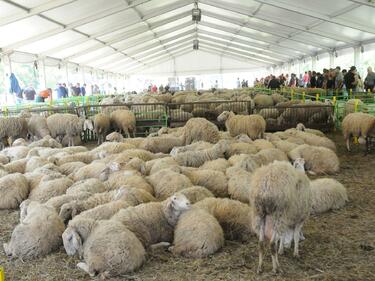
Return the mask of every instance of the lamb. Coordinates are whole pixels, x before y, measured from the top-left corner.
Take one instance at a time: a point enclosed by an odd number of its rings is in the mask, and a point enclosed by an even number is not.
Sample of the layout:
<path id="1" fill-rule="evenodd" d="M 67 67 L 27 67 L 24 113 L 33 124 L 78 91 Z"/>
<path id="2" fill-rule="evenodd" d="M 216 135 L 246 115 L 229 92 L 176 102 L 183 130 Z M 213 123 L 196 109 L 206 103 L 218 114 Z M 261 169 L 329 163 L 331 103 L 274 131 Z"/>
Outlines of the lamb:
<path id="1" fill-rule="evenodd" d="M 120 134 L 122 133 L 122 132 L 126 134 L 129 139 L 130 137 L 130 132 L 132 132 L 134 138 L 135 138 L 136 130 L 136 120 L 135 116 L 133 112 L 128 110 L 123 110 L 119 109 L 121 110 L 116 110 L 111 113 L 110 117 L 111 123 L 114 127 L 118 129 Z"/>
<path id="2" fill-rule="evenodd" d="M 225 159 L 222 158 L 218 159 L 205 162 L 202 166 L 198 167 L 201 169 L 212 170 L 219 171 L 225 173 L 226 169 L 230 167 L 230 165 L 228 161 Z"/>
<path id="3" fill-rule="evenodd" d="M 88 225 L 92 230 L 90 234 L 86 239 L 80 238 L 81 241 L 84 240 L 83 249 L 83 257 L 85 262 L 81 262 L 77 264 L 77 267 L 89 274 L 92 277 L 99 274 L 101 278 L 107 278 L 116 276 L 135 271 L 140 268 L 146 259 L 146 253 L 144 248 L 136 236 L 123 225 L 121 223 L 111 220 L 95 222 L 91 220 L 87 223 L 80 221 L 76 223 L 82 223 L 82 226 L 77 225 L 77 228 L 84 227 Z"/>
<path id="4" fill-rule="evenodd" d="M 185 140 L 181 137 L 153 137 L 151 138 L 145 138 L 144 140 L 139 147 L 139 148 L 150 151 L 150 152 L 155 153 L 170 153 L 170 152 L 173 148 L 174 147 L 178 146 L 182 146 Z"/>
<path id="5" fill-rule="evenodd" d="M 340 164 L 337 155 L 331 150 L 324 147 L 320 147 L 308 145 L 304 144 L 306 145 L 301 145 L 292 150 L 288 154 L 289 158 L 294 161 L 298 158 L 303 158 L 305 161 L 305 168 L 309 173 L 314 174 L 330 174 L 338 172 Z"/>
<path id="6" fill-rule="evenodd" d="M 212 148 L 199 151 L 191 151 L 179 153 L 173 157 L 180 166 L 198 167 L 202 166 L 205 162 L 213 160 L 224 157 L 224 153 L 228 150 L 229 146 L 229 142 L 226 140 L 221 140 L 216 144 Z"/>
<path id="7" fill-rule="evenodd" d="M 310 182 L 305 173 L 297 170 L 289 163 L 282 161 L 275 161 L 275 162 L 257 169 L 252 176 L 249 200 L 253 215 L 252 222 L 253 228 L 259 237 L 259 258 L 258 273 L 262 272 L 263 264 L 263 258 L 265 245 L 264 238 L 268 240 L 272 258 L 273 272 L 276 273 L 279 267 L 277 247 L 278 242 L 283 242 L 283 237 L 293 232 L 294 242 L 294 256 L 299 256 L 299 240 L 302 227 L 309 216 L 311 209 L 311 195 Z"/>
<path id="8" fill-rule="evenodd" d="M 224 231 L 224 235 L 227 240 L 249 241 L 253 234 L 251 223 L 252 219 L 252 211 L 250 207 L 246 204 L 240 202 L 236 200 L 232 200 L 227 198 L 207 198 L 194 204 L 194 208 L 197 208 L 205 210 L 216 218 Z"/>
<path id="9" fill-rule="evenodd" d="M 66 177 L 60 177 L 54 179 L 48 180 L 42 179 L 38 186 L 31 190 L 29 195 L 29 199 L 43 203 L 49 200 L 50 198 L 64 194 L 69 187 L 73 184 L 73 181 Z"/>
<path id="10" fill-rule="evenodd" d="M 225 121 L 225 125 L 227 130 L 230 134 L 233 137 L 237 136 L 241 134 L 245 134 L 249 136 L 253 140 L 260 138 L 264 138 L 263 137 L 266 127 L 266 123 L 263 117 L 259 115 L 236 115 L 232 112 L 226 111 L 219 115 L 217 119 L 220 123 Z"/>
<path id="11" fill-rule="evenodd" d="M 145 248 L 157 243 L 164 242 L 172 242 L 173 238 L 174 227 L 176 224 L 181 214 L 190 209 L 190 203 L 184 195 L 180 194 L 178 195 L 173 195 L 164 201 L 162 202 L 152 202 L 121 210 L 116 215 L 112 216 L 112 220 L 118 221 L 125 225 L 129 230 L 133 232 L 142 243 Z"/>
<path id="12" fill-rule="evenodd" d="M 192 118 L 187 121 L 184 127 L 184 131 L 183 136 L 185 140 L 185 145 L 187 145 L 199 141 L 204 141 L 212 143 L 217 143 L 220 138 L 219 131 L 216 125 L 215 125 L 204 118 Z"/>
<path id="13" fill-rule="evenodd" d="M 178 171 L 170 169 L 163 169 L 158 172 L 151 175 L 147 179 L 151 184 L 154 188 L 154 193 L 156 197 L 161 200 L 166 199 L 175 193 L 185 188 L 193 186 L 193 185 L 189 178 Z"/>
<path id="14" fill-rule="evenodd" d="M 106 115 L 102 113 L 99 113 L 94 116 L 94 130 L 97 136 L 98 140 L 98 145 L 99 145 L 104 142 L 107 134 L 110 130 L 110 118 Z"/>
<path id="15" fill-rule="evenodd" d="M 10 242 L 4 244 L 4 249 L 7 256 L 16 257 L 22 260 L 29 259 L 46 255 L 59 248 L 62 241 L 61 236 L 64 230 L 64 224 L 59 217 L 53 208 L 32 201 L 27 208 L 27 216 L 17 225 L 13 231 Z"/>
<path id="16" fill-rule="evenodd" d="M 216 219 L 209 213 L 201 209 L 194 208 L 181 215 L 175 228 L 173 246 L 168 249 L 175 255 L 181 255 L 187 257 L 202 258 L 217 252 L 224 244 L 224 236 L 222 228 Z"/>
<path id="17" fill-rule="evenodd" d="M 350 137 L 363 137 L 366 141 L 366 153 L 369 151 L 370 137 L 375 137 L 375 117 L 369 114 L 358 112 L 356 113 L 352 113 L 347 115 L 343 120 L 342 125 L 342 129 L 345 142 L 346 142 L 347 150 L 350 151 Z"/>
<path id="18" fill-rule="evenodd" d="M 29 193 L 29 186 L 27 180 L 25 176 L 19 173 L 9 174 L 4 176 L 0 178 L 0 209 L 13 209 L 17 208 L 22 201 L 26 199 Z"/>
<path id="19" fill-rule="evenodd" d="M 45 137 L 50 135 L 50 131 L 49 131 L 46 118 L 43 116 L 33 114 L 28 120 L 28 126 L 27 124 L 28 129 L 28 133 L 32 136 L 37 139 L 42 139 Z"/>
<path id="20" fill-rule="evenodd" d="M 71 195 L 76 194 L 81 192 L 98 193 L 106 191 L 105 185 L 98 179 L 94 178 L 78 181 L 76 182 L 67 189 L 66 192 L 67 195 Z"/>
<path id="21" fill-rule="evenodd" d="M 10 138 L 10 143 L 12 143 L 14 138 L 15 139 L 18 137 L 24 138 L 24 140 L 27 136 L 27 122 L 25 118 L 21 117 L 9 117 L 5 118 L 4 117 L 0 118 L 0 139 L 3 140 L 7 138 Z M 0 145 L 2 146 L 5 144 L 1 141 Z"/>
<path id="22" fill-rule="evenodd" d="M 63 138 L 66 134 L 69 139 L 69 146 L 74 146 L 74 137 L 79 136 L 83 130 L 90 129 L 92 130 L 92 126 L 91 122 L 87 122 L 87 121 L 73 114 L 64 113 L 55 113 L 47 118 L 47 125 L 52 137 L 55 138 L 59 136 Z"/>
<path id="23" fill-rule="evenodd" d="M 215 196 L 220 197 L 228 197 L 228 189 L 227 180 L 224 173 L 218 171 L 186 168 L 181 168 L 183 174 L 187 176 L 194 185 L 203 186 L 212 192 Z"/>
<path id="24" fill-rule="evenodd" d="M 345 187 L 339 182 L 333 179 L 327 178 L 322 178 L 311 181 L 312 199 L 312 214 L 318 214 L 326 212 L 330 210 L 334 210 L 342 208 L 348 200 L 347 192 Z"/>

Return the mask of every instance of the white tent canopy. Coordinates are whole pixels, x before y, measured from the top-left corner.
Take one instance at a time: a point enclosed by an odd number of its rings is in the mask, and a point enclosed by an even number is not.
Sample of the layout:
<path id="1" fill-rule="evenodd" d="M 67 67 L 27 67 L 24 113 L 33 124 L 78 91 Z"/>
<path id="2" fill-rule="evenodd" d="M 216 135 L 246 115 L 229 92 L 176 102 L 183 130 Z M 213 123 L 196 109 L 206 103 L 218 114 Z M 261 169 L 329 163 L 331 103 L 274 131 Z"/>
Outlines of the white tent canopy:
<path id="1" fill-rule="evenodd" d="M 342 0 L 338 1 L 316 0 L 198 0 L 198 6 L 202 12 L 202 20 L 196 24 L 191 17 L 191 11 L 196 1 L 189 0 L 0 0 L 0 53 L 14 61 L 42 59 L 45 63 L 56 64 L 72 63 L 80 66 L 118 74 L 132 75 L 138 73 L 163 73 L 170 74 L 195 72 L 200 73 L 218 71 L 250 71 L 254 69 L 281 67 L 291 61 L 315 58 L 321 54 L 329 53 L 332 57 L 340 50 L 351 47 L 363 50 L 367 45 L 375 42 L 375 1 L 361 0 Z M 193 51 L 193 39 L 199 39 L 199 51 Z"/>

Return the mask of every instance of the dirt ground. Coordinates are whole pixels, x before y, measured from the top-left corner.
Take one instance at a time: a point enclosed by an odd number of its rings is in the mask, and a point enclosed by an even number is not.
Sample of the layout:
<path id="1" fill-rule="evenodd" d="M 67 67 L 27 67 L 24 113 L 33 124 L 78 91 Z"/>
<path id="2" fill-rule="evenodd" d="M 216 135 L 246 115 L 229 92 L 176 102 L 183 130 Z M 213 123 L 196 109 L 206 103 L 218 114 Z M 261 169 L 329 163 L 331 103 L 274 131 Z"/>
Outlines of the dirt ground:
<path id="1" fill-rule="evenodd" d="M 340 181 L 347 187 L 350 201 L 344 209 L 315 217 L 311 217 L 304 229 L 305 241 L 301 243 L 301 258 L 295 259 L 289 251 L 279 259 L 284 273 L 275 276 L 270 273 L 271 267 L 270 256 L 266 258 L 265 271 L 262 275 L 256 275 L 257 255 L 257 242 L 255 237 L 250 243 L 244 244 L 227 241 L 225 247 L 213 256 L 203 259 L 176 258 L 166 251 L 162 249 L 150 254 L 144 266 L 136 273 L 110 280 L 171 280 L 175 281 L 184 280 L 288 280 L 351 280 L 356 281 L 375 280 L 375 152 L 365 157 L 363 155 L 363 147 L 354 147 L 353 153 L 346 153 L 341 135 L 333 134 L 329 136 L 336 141 L 341 162 L 341 170 L 339 174 L 332 176 Z M 4 267 L 7 281 L 31 280 L 35 281 L 60 280 L 92 280 L 76 268 L 77 259 L 68 257 L 64 252 L 63 246 L 58 252 L 43 258 L 23 263 L 19 260 L 10 261 L 5 256 L 1 246 L 0 255 L 0 266 Z M 0 211 L 0 245 L 9 240 L 13 229 L 17 223 L 19 211 Z"/>

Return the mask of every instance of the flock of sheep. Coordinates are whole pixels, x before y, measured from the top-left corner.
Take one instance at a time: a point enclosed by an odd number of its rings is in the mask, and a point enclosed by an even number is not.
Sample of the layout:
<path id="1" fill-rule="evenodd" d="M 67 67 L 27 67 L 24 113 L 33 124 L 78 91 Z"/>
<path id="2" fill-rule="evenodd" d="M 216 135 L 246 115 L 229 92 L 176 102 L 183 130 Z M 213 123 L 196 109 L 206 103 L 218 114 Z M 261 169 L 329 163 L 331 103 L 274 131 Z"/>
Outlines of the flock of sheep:
<path id="1" fill-rule="evenodd" d="M 118 275 L 138 270 L 145 261 L 147 252 L 150 248 L 168 246 L 173 254 L 194 258 L 212 255 L 223 246 L 225 239 L 246 242 L 258 236 L 260 243 L 258 272 L 262 270 L 264 244 L 267 240 L 272 249 L 273 271 L 279 270 L 278 256 L 294 242 L 294 254 L 298 256 L 298 242 L 303 239 L 302 226 L 311 214 L 318 214 L 343 207 L 348 199 L 345 187 L 334 179 L 322 178 L 310 181 L 306 173 L 321 175 L 332 174 L 340 170 L 335 144 L 320 131 L 305 128 L 301 123 L 297 128 L 271 134 L 265 132 L 266 122 L 260 115 L 241 116 L 224 110 L 217 118 L 226 124 L 227 132 L 222 132 L 212 123 L 203 118 L 192 118 L 181 128 L 163 128 L 147 138 L 123 138 L 119 132 L 112 132 L 105 137 L 106 141 L 92 150 L 82 146 L 74 146 L 71 140 L 85 126 L 105 135 L 109 131 L 101 131 L 98 120 L 107 114 L 99 114 L 94 119 L 94 126 L 88 122 L 75 116 L 75 122 L 57 113 L 53 122 L 48 121 L 53 115 L 45 119 L 39 116 L 16 117 L 26 121 L 28 133 L 39 139 L 30 143 L 21 139 L 15 140 L 12 146 L 0 151 L 0 209 L 20 209 L 20 223 L 16 226 L 8 243 L 4 244 L 5 253 L 11 257 L 25 260 L 44 256 L 58 249 L 63 244 L 67 255 L 77 255 L 82 261 L 76 265 L 92 276 L 99 275 L 105 277 Z M 119 118 L 118 129 L 127 134 L 132 132 L 127 118 Z M 63 148 L 55 137 L 68 137 L 70 147 Z M 114 124 L 113 112 L 105 123 Z"/>

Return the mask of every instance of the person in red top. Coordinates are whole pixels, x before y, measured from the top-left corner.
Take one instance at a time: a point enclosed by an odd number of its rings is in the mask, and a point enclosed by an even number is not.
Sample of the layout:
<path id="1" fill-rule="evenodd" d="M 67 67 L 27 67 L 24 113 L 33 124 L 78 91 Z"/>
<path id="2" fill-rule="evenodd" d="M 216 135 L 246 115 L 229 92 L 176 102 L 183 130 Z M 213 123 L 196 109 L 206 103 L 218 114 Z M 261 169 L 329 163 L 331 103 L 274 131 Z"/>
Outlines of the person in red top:
<path id="1" fill-rule="evenodd" d="M 156 93 L 158 89 L 156 85 L 153 85 L 151 91 L 152 93 Z"/>

